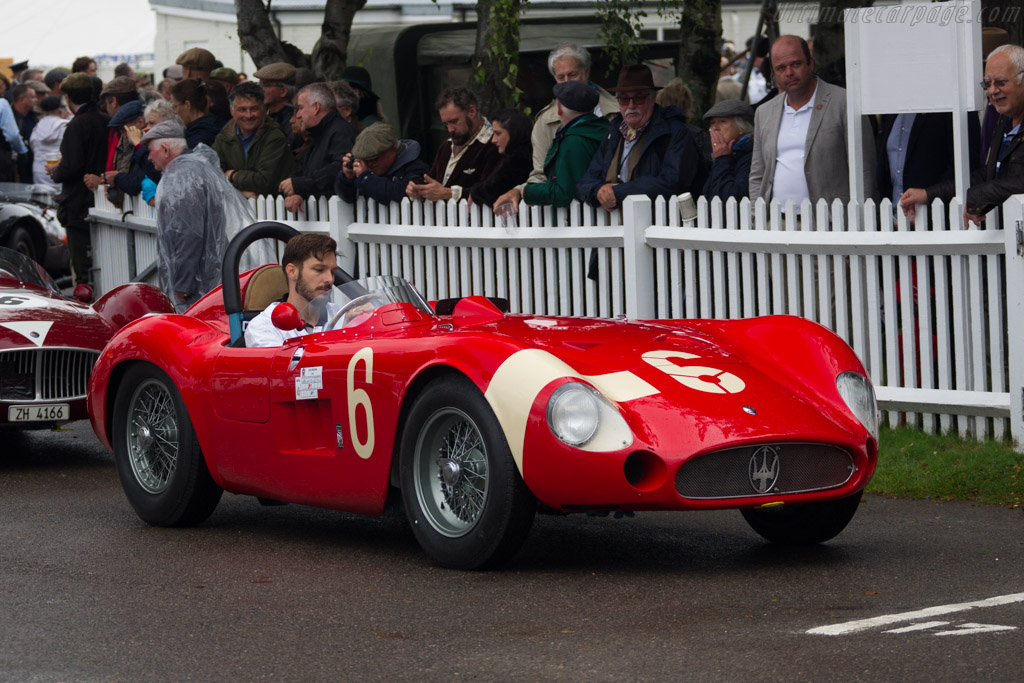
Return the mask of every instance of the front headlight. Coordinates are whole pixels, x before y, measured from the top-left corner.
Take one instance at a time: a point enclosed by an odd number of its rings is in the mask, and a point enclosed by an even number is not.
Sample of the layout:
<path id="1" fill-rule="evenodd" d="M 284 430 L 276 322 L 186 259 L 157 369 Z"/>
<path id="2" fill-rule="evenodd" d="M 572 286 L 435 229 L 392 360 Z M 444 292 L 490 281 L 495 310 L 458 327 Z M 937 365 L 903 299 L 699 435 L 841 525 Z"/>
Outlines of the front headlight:
<path id="1" fill-rule="evenodd" d="M 871 382 L 863 374 L 847 371 L 838 375 L 836 382 L 839 393 L 847 405 L 853 413 L 876 440 L 879 438 L 879 424 L 877 403 Z"/>
<path id="2" fill-rule="evenodd" d="M 568 382 L 554 391 L 547 404 L 547 422 L 553 433 L 566 444 L 589 451 L 612 451 L 627 447 L 633 443 L 632 433 L 619 411 L 603 396 L 590 386 L 577 382 Z"/>

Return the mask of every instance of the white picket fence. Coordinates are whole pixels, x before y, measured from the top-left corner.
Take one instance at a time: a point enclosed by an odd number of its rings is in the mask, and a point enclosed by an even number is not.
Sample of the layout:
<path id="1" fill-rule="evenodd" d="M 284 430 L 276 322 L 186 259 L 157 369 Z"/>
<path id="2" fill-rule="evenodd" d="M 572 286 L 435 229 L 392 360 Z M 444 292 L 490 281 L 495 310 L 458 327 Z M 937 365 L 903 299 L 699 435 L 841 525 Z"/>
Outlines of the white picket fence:
<path id="1" fill-rule="evenodd" d="M 429 300 L 474 294 L 508 298 L 512 312 L 575 316 L 653 318 L 734 318 L 775 314 L 801 315 L 832 329 L 851 344 L 869 370 L 888 424 L 909 423 L 931 432 L 954 430 L 968 436 L 1024 439 L 1024 359 L 1019 348 L 1024 332 L 1024 267 L 1021 227 L 1024 197 L 1014 197 L 1003 208 L 1004 231 L 993 211 L 984 230 L 963 228 L 959 201 L 920 210 L 914 224 L 894 219 L 889 201 L 799 207 L 699 200 L 696 225 L 682 226 L 676 199 L 630 198 L 614 213 L 576 204 L 564 209 L 523 207 L 511 226 L 499 226 L 489 208 L 453 202 L 409 202 L 385 206 L 361 200 L 353 207 L 336 198 L 309 202 L 303 215 L 286 214 L 281 197 L 252 201 L 258 219 L 281 220 L 303 230 L 327 231 L 339 241 L 345 268 L 361 275 L 398 274 L 415 283 Z M 124 273 L 145 271 L 153 237 L 152 209 L 126 215 L 100 203 L 93 212 L 94 257 L 102 290 L 126 280 Z M 126 267 L 124 253 L 136 259 Z M 596 280 L 586 277 L 596 267 Z"/>

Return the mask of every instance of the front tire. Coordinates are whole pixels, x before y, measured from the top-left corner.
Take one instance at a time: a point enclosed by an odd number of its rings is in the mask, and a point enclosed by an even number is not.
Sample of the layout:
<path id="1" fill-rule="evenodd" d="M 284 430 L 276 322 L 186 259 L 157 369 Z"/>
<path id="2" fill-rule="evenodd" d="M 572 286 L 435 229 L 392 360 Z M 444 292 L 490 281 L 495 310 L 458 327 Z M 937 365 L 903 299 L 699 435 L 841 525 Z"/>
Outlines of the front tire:
<path id="1" fill-rule="evenodd" d="M 139 517 L 150 525 L 167 527 L 195 525 L 207 519 L 215 509 L 223 492 L 210 475 L 181 395 L 167 375 L 156 367 L 141 363 L 131 368 L 119 385 L 113 412 L 113 441 L 115 460 L 119 477 L 127 498 Z"/>
<path id="2" fill-rule="evenodd" d="M 789 545 L 813 545 L 827 541 L 838 535 L 852 519 L 858 508 L 862 494 L 861 490 L 852 495 L 836 500 L 796 505 L 786 505 L 775 508 L 756 508 L 740 509 L 744 518 L 754 531 L 770 542 Z"/>
<path id="3" fill-rule="evenodd" d="M 536 509 L 536 501 L 521 478 L 500 425 L 480 391 L 464 377 L 450 376 L 433 382 L 415 401 L 402 434 L 400 468 L 403 501 L 413 532 L 424 551 L 438 564 L 453 569 L 479 569 L 497 565 L 507 560 L 518 551 L 529 532 Z"/>

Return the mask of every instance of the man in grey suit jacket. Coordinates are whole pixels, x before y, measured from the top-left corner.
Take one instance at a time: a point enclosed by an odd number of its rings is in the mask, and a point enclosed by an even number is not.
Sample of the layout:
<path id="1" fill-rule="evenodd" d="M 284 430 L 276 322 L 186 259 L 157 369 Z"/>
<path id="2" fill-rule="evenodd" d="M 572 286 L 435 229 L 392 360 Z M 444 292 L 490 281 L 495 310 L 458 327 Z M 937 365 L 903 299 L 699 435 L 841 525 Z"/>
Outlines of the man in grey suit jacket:
<path id="1" fill-rule="evenodd" d="M 778 38 L 771 47 L 770 55 L 774 79 L 781 93 L 756 110 L 752 161 L 749 179 L 749 195 L 752 200 L 757 198 L 802 201 L 805 197 L 816 203 L 818 199 L 850 201 L 847 131 L 846 90 L 819 80 L 814 74 L 814 62 L 806 41 L 797 36 L 787 35 Z M 866 197 L 874 197 L 875 155 L 873 136 L 869 124 L 863 120 L 864 184 Z"/>

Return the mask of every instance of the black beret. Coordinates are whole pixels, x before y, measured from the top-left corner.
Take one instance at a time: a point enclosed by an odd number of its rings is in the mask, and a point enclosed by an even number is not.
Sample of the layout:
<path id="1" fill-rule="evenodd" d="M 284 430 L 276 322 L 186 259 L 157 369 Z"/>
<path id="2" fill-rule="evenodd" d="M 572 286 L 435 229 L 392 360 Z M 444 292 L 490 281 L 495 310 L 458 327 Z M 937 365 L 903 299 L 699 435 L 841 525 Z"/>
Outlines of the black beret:
<path id="1" fill-rule="evenodd" d="M 586 83 L 570 80 L 555 85 L 553 89 L 555 97 L 564 107 L 573 111 L 582 113 L 592 111 L 598 104 L 599 96 L 596 90 Z"/>

